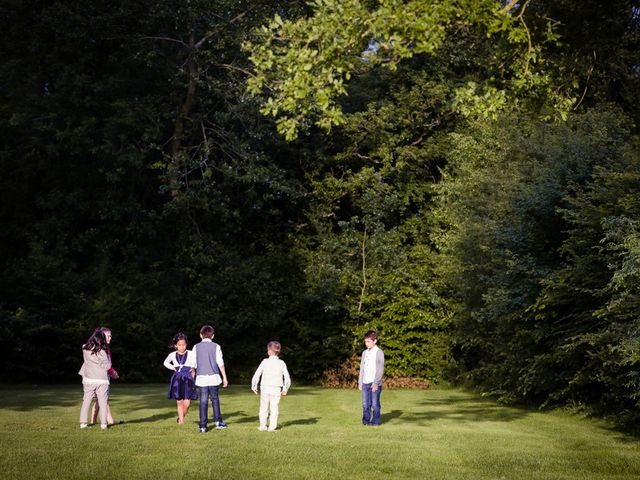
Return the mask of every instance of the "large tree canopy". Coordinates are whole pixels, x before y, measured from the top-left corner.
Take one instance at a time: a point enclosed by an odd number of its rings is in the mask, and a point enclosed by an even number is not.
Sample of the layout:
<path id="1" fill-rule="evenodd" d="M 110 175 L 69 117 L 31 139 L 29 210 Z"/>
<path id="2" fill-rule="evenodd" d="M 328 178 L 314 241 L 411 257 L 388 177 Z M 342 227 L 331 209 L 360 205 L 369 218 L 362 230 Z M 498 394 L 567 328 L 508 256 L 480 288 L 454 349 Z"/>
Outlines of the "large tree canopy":
<path id="1" fill-rule="evenodd" d="M 456 97 L 459 107 L 477 111 L 492 112 L 506 101 L 508 95 L 513 101 L 517 92 L 527 89 L 546 87 L 551 80 L 545 70 L 545 62 L 539 42 L 547 42 L 557 39 L 550 25 L 541 25 L 533 32 L 524 20 L 530 0 L 499 3 L 494 0 L 413 0 L 409 1 L 397 0 L 364 1 L 360 0 L 318 0 L 311 3 L 313 16 L 283 20 L 279 14 L 258 33 L 258 42 L 245 44 L 256 71 L 248 83 L 252 93 L 259 94 L 264 90 L 266 99 L 262 109 L 263 113 L 278 117 L 278 129 L 289 139 L 295 138 L 300 128 L 305 126 L 313 115 L 317 125 L 326 129 L 346 122 L 338 98 L 347 93 L 346 83 L 355 75 L 379 66 L 394 70 L 401 61 L 423 54 L 438 56 L 444 46 L 471 31 L 477 44 L 486 37 L 491 39 L 482 61 L 494 67 L 494 71 L 478 85 L 472 82 L 460 85 Z M 560 94 L 544 88 L 548 101 L 562 104 Z"/>
<path id="2" fill-rule="evenodd" d="M 640 7 L 637 0 L 456 0 L 278 1 L 212 0 L 127 2 L 6 0 L 0 18 L 5 41 L 0 46 L 0 344 L 4 351 L 0 378 L 15 381 L 76 381 L 80 346 L 98 324 L 112 327 L 114 359 L 124 381 L 160 380 L 166 374 L 161 363 L 172 335 L 183 330 L 195 340 L 201 324 L 214 324 L 232 383 L 246 381 L 269 340 L 278 339 L 296 381 L 316 381 L 329 371 L 348 382 L 365 330 L 378 329 L 389 376 L 465 383 L 507 401 L 543 406 L 569 405 L 637 427 L 640 418 L 639 244 Z"/>

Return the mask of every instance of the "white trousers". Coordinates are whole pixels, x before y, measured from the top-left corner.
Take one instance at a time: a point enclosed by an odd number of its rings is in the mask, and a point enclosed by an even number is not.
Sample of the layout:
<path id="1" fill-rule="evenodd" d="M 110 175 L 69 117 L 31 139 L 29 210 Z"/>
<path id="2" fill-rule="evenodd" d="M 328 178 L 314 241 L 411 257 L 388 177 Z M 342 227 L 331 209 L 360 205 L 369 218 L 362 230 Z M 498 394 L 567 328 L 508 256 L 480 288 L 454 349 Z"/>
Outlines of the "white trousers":
<path id="1" fill-rule="evenodd" d="M 265 386 L 260 386 L 260 401 L 259 420 L 261 428 L 267 428 L 267 420 L 269 420 L 268 430 L 275 430 L 277 426 L 279 411 L 279 404 L 281 397 L 281 387 Z"/>

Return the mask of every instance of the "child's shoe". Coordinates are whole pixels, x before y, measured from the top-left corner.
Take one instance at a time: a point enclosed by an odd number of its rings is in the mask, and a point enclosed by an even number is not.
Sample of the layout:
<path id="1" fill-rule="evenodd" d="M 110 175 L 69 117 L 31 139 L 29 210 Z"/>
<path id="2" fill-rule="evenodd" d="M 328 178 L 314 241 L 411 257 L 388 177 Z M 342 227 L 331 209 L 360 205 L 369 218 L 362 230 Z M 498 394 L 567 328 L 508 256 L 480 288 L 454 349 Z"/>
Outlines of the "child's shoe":
<path id="1" fill-rule="evenodd" d="M 227 425 L 222 421 L 217 421 L 219 422 L 215 422 L 215 428 L 218 429 L 226 429 L 227 427 Z"/>

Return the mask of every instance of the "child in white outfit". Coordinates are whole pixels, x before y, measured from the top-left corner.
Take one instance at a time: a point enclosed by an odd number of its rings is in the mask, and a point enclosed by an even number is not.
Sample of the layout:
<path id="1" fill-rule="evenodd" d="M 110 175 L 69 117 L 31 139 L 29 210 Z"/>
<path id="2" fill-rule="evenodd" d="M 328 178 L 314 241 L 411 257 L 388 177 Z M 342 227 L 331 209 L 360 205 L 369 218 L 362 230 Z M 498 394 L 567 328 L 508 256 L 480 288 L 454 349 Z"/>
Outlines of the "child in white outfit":
<path id="1" fill-rule="evenodd" d="M 263 431 L 276 431 L 279 412 L 279 404 L 281 395 L 286 395 L 291 384 L 291 380 L 285 362 L 279 359 L 278 356 L 281 350 L 281 344 L 276 341 L 270 341 L 267 346 L 268 357 L 261 362 L 252 379 L 251 388 L 255 394 L 258 394 L 258 383 L 260 380 L 260 395 L 259 426 L 258 430 Z M 269 424 L 267 428 L 267 419 L 269 419 Z"/>

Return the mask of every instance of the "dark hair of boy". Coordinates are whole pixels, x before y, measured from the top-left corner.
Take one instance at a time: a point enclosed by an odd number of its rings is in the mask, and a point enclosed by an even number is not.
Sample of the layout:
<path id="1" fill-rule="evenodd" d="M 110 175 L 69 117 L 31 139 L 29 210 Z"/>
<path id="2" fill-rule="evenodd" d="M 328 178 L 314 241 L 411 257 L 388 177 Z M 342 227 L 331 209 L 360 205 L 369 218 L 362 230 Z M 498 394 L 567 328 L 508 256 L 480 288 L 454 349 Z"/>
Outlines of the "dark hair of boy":
<path id="1" fill-rule="evenodd" d="M 366 339 L 368 338 L 373 340 L 377 340 L 378 336 L 377 332 L 374 330 L 369 330 L 369 331 L 365 333 L 364 338 Z"/>
<path id="2" fill-rule="evenodd" d="M 214 334 L 214 328 L 209 325 L 205 325 L 201 327 L 200 331 L 200 335 L 204 338 L 212 338 Z"/>

